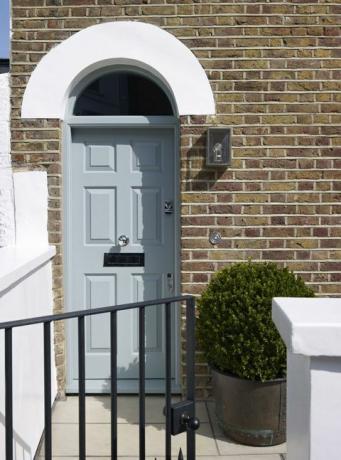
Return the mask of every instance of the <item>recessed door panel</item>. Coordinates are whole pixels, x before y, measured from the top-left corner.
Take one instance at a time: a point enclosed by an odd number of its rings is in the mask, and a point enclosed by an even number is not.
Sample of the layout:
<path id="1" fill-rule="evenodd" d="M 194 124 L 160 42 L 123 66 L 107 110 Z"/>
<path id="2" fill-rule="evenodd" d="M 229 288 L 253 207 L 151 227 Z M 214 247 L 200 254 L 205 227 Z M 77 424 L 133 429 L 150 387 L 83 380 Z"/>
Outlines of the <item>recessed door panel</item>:
<path id="1" fill-rule="evenodd" d="M 116 226 L 116 190 L 114 187 L 108 188 L 92 188 L 84 187 L 85 197 L 85 215 L 86 219 L 85 226 L 86 242 L 90 244 L 116 243 L 116 234 L 115 230 Z"/>
<path id="2" fill-rule="evenodd" d="M 162 352 L 162 332 L 163 326 L 162 322 L 163 316 L 163 308 L 158 306 L 152 306 L 145 309 L 146 321 L 146 332 L 145 343 L 146 349 L 150 352 Z M 132 278 L 134 301 L 138 301 L 161 298 L 162 296 L 162 274 L 147 274 L 145 275 L 133 275 Z M 138 312 L 134 310 L 134 327 L 135 331 L 134 336 L 134 349 L 137 354 L 138 351 L 138 340 L 139 336 L 138 331 Z"/>
<path id="3" fill-rule="evenodd" d="M 176 279 L 175 268 L 175 213 L 165 213 L 164 202 L 175 203 L 174 174 L 174 130 L 162 128 L 74 128 L 72 132 L 72 145 L 67 168 L 68 210 L 66 218 L 68 230 L 68 299 L 69 309 L 92 308 L 172 296 L 176 294 L 174 284 L 167 281 Z M 110 390 L 110 314 L 86 318 L 86 388 L 88 392 L 106 392 Z M 138 392 L 138 342 L 138 314 L 136 310 L 117 312 L 118 370 L 118 389 L 123 392 Z M 164 392 L 164 305 L 145 308 L 146 380 L 147 391 Z M 73 322 L 68 346 L 69 360 L 68 391 L 78 391 L 77 322 Z M 174 373 L 176 356 L 174 347 L 172 367 Z M 118 245 L 121 235 L 126 243 L 122 246 Z M 175 346 L 175 328 L 173 324 L 173 346 Z M 143 261 L 139 263 L 127 263 L 133 259 Z"/>
<path id="4" fill-rule="evenodd" d="M 161 243 L 161 226 L 162 222 L 161 209 L 161 192 L 160 188 L 136 187 L 132 189 L 132 200 L 133 204 L 132 209 L 133 213 L 132 217 L 133 233 L 133 239 L 134 243 L 146 244 L 145 243 L 156 245 Z"/>
<path id="5" fill-rule="evenodd" d="M 87 145 L 86 162 L 86 170 L 91 171 L 116 171 L 116 154 L 114 146 L 104 145 Z"/>
<path id="6" fill-rule="evenodd" d="M 85 284 L 86 308 L 93 309 L 116 304 L 116 275 L 112 274 L 105 275 L 103 274 L 98 274 L 94 275 L 85 275 Z M 107 350 L 110 348 L 110 322 L 107 314 L 103 315 L 97 315 L 86 317 L 87 331 L 87 342 L 88 346 L 87 351 L 92 352 Z"/>
<path id="7" fill-rule="evenodd" d="M 133 170 L 142 172 L 151 171 L 161 171 L 162 159 L 162 147 L 161 143 L 155 142 L 141 142 L 134 142 L 132 146 L 133 158 Z"/>

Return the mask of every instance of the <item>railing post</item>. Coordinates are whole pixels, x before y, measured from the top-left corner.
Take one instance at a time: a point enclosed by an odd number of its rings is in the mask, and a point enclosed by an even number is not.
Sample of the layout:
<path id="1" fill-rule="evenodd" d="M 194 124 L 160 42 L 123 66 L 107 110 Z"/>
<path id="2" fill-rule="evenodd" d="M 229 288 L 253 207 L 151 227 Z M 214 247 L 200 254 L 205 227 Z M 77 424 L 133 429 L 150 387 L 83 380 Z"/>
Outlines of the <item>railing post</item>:
<path id="1" fill-rule="evenodd" d="M 51 326 L 51 322 L 45 322 L 44 325 L 44 403 L 45 425 L 45 460 L 51 460 L 52 456 L 52 434 L 51 401 Z"/>
<path id="2" fill-rule="evenodd" d="M 110 327 L 111 349 L 111 456 L 112 460 L 117 460 L 117 312 L 110 312 Z"/>
<path id="3" fill-rule="evenodd" d="M 6 432 L 5 436 L 6 448 L 6 460 L 13 460 L 13 377 L 12 354 L 12 328 L 6 328 L 5 331 L 5 426 Z"/>
<path id="4" fill-rule="evenodd" d="M 165 411 L 166 419 L 166 427 L 165 444 L 166 460 L 171 460 L 171 304 L 166 302 L 165 307 L 165 363 L 166 397 L 166 413 Z"/>
<path id="5" fill-rule="evenodd" d="M 85 460 L 86 456 L 86 440 L 85 399 L 85 345 L 84 316 L 78 317 L 78 361 L 79 395 L 79 460 Z"/>
<path id="6" fill-rule="evenodd" d="M 141 307 L 139 311 L 139 460 L 145 460 L 145 307 Z"/>
<path id="7" fill-rule="evenodd" d="M 187 383 L 187 401 L 193 401 L 194 405 L 194 410 L 193 417 L 195 417 L 195 301 L 194 296 L 186 300 L 186 361 Z M 187 428 L 187 460 L 195 460 L 196 455 L 195 438 L 195 431 Z"/>

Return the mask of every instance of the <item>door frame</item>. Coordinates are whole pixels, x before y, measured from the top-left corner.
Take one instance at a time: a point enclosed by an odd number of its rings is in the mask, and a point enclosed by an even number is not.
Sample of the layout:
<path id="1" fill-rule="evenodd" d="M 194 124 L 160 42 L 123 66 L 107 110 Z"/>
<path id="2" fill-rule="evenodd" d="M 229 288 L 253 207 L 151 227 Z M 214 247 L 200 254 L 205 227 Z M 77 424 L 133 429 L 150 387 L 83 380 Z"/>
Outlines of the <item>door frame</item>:
<path id="1" fill-rule="evenodd" d="M 168 128 L 173 131 L 174 151 L 174 244 L 175 277 L 174 295 L 179 295 L 181 291 L 181 256 L 180 251 L 181 247 L 180 192 L 180 147 L 179 121 L 176 116 L 68 116 L 62 124 L 62 200 L 63 262 L 64 302 L 65 311 L 71 311 L 70 286 L 70 264 L 71 252 L 69 246 L 71 239 L 71 226 L 67 224 L 70 213 L 70 191 L 71 177 L 69 161 L 72 139 L 72 128 L 78 127 L 95 128 L 101 127 L 116 128 L 133 128 L 146 130 L 150 128 Z M 172 387 L 173 393 L 181 393 L 181 309 L 178 305 L 175 315 L 174 333 L 175 365 L 175 377 Z M 76 391 L 70 380 L 71 370 L 71 360 L 72 334 L 70 325 L 66 325 L 65 329 L 66 351 L 66 393 L 72 393 Z"/>

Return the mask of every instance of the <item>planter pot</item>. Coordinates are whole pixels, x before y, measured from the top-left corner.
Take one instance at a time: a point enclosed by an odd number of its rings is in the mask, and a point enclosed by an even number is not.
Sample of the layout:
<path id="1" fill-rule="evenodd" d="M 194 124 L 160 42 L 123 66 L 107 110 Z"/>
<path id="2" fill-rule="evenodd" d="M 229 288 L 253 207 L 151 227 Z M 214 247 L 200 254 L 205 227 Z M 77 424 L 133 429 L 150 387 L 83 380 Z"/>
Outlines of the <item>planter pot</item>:
<path id="1" fill-rule="evenodd" d="M 286 379 L 280 379 L 264 382 L 260 382 L 247 380 L 225 373 L 221 373 L 216 370 L 212 369 L 213 389 L 213 393 L 218 421 L 226 435 L 231 439 L 239 443 L 254 446 L 270 446 L 280 444 L 285 442 L 286 432 Z"/>

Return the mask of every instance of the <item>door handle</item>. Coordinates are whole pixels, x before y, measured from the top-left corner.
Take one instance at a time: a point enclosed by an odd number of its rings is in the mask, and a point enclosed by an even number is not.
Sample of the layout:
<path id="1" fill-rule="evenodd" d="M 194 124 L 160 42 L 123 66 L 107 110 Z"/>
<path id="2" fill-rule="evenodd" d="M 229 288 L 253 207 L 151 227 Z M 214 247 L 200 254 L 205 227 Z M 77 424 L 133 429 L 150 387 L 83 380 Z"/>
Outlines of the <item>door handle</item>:
<path id="1" fill-rule="evenodd" d="M 120 235 L 118 239 L 118 243 L 120 247 L 124 247 L 128 245 L 129 243 L 129 238 L 125 235 Z"/>

